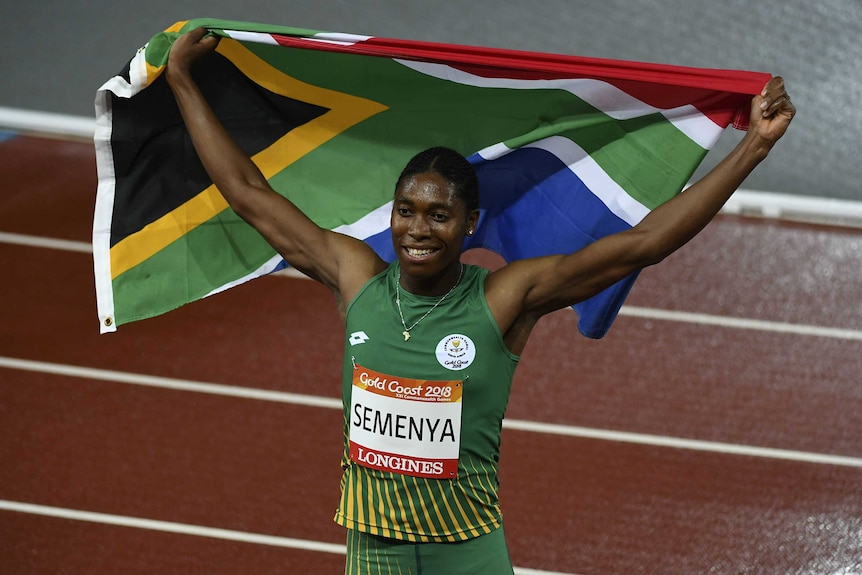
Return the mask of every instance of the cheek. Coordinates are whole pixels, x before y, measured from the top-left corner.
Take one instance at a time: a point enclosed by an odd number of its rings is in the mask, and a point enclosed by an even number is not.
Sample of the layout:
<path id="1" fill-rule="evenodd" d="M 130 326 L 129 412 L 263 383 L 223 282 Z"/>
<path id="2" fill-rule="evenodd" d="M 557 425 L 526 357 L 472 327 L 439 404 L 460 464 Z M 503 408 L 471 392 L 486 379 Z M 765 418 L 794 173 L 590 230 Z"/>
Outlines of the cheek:
<path id="1" fill-rule="evenodd" d="M 403 235 L 407 232 L 407 220 L 402 217 L 398 217 L 397 215 L 393 215 L 390 219 L 390 225 L 391 233 L 393 237 Z"/>
<path id="2" fill-rule="evenodd" d="M 460 241 L 461 237 L 466 235 L 466 228 L 461 225 L 453 223 L 448 224 L 440 224 L 435 227 L 435 233 L 438 237 L 445 238 L 451 242 Z"/>

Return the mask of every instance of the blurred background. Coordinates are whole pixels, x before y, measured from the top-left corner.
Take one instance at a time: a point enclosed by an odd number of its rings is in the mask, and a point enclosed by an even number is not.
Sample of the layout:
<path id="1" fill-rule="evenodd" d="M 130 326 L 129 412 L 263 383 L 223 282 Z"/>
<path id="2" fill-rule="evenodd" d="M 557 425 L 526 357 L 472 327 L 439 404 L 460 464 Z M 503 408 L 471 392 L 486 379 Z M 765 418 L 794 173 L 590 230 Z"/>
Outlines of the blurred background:
<path id="1" fill-rule="evenodd" d="M 90 0 L 86 2 L 34 1 L 0 3 L 0 109 L 44 112 L 93 119 L 95 90 L 118 71 L 151 36 L 178 21 L 202 16 L 379 36 L 713 68 L 757 70 L 783 76 L 799 112 L 788 134 L 765 163 L 744 184 L 745 189 L 858 201 L 862 199 L 859 138 L 862 125 L 862 0 L 789 0 L 757 3 L 743 0 L 542 0 L 534 2 L 483 0 L 412 1 L 406 0 L 232 0 L 151 0 L 145 3 L 122 0 Z M 714 165 L 742 136 L 729 129 L 699 170 L 697 177 Z"/>

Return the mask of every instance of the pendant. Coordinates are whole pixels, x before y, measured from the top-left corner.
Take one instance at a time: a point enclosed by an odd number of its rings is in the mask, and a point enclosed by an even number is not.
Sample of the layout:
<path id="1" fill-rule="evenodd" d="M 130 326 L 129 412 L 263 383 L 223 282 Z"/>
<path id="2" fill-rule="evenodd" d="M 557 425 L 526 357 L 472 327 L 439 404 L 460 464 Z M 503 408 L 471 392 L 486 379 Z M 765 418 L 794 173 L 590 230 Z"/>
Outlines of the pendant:
<path id="1" fill-rule="evenodd" d="M 405 342 L 409 340 L 410 339 L 410 335 L 408 331 L 404 330 L 406 331 L 401 332 L 404 337 Z"/>

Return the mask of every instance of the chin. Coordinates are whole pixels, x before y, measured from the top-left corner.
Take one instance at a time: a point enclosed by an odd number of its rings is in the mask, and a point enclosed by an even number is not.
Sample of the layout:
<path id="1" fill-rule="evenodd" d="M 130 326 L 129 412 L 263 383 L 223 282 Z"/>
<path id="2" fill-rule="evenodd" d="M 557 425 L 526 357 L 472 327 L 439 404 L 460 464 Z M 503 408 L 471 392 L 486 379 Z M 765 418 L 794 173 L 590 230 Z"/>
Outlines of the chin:
<path id="1" fill-rule="evenodd" d="M 417 276 L 431 277 L 440 273 L 445 269 L 446 265 L 441 263 L 441 260 L 437 257 L 431 257 L 424 259 L 418 259 L 411 257 L 403 252 L 401 252 L 398 257 L 401 268 L 404 272 Z"/>

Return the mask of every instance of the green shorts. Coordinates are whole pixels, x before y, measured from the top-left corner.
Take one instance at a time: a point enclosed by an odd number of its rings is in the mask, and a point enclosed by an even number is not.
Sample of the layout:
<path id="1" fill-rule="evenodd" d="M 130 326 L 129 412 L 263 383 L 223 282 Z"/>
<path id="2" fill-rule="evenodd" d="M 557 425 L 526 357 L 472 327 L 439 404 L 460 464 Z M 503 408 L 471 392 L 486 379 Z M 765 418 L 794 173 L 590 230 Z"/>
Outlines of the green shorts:
<path id="1" fill-rule="evenodd" d="M 348 530 L 345 575 L 514 575 L 502 526 L 491 533 L 460 542 L 450 543 L 415 543 L 380 537 L 359 532 L 355 530 Z"/>

